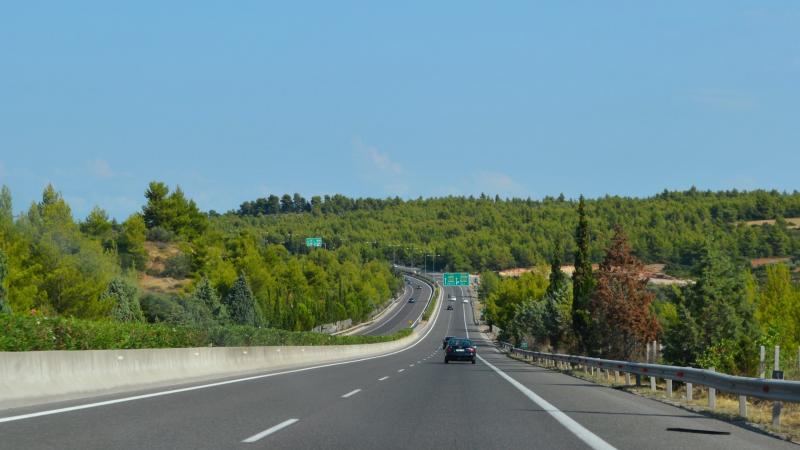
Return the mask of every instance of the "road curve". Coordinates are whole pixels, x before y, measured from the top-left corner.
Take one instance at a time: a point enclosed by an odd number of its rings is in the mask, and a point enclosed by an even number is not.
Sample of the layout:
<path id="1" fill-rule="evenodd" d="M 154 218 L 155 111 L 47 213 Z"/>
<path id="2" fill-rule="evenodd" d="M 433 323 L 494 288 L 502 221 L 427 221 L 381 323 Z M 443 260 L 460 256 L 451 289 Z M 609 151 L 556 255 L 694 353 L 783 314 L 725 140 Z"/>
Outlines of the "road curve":
<path id="1" fill-rule="evenodd" d="M 410 326 L 420 317 L 424 310 L 426 304 L 432 293 L 431 286 L 417 278 L 409 276 L 404 276 L 404 280 L 407 288 L 399 300 L 401 303 L 396 306 L 395 310 L 390 312 L 373 324 L 356 333 L 360 335 L 390 335 Z M 415 301 L 413 304 L 408 302 L 412 297 Z"/>

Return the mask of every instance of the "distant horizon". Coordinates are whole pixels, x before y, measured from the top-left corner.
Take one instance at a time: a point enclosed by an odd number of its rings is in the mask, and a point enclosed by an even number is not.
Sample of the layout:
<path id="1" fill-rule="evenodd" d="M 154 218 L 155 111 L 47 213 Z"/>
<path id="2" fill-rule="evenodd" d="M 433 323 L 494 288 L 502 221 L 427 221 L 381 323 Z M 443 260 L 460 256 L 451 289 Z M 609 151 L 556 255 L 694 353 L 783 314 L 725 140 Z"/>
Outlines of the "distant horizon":
<path id="1" fill-rule="evenodd" d="M 219 214 L 236 213 L 243 203 L 274 195 L 279 198 L 286 194 L 291 195 L 298 194 L 308 202 L 317 195 L 322 198 L 340 195 L 352 200 L 375 200 L 384 201 L 398 198 L 404 202 L 447 199 L 451 198 L 459 199 L 480 198 L 481 194 L 493 200 L 498 195 L 502 201 L 527 201 L 540 202 L 550 199 L 556 200 L 562 194 L 550 195 L 545 195 L 541 197 L 509 197 L 497 194 L 483 193 L 463 195 L 427 196 L 408 197 L 396 196 L 381 197 L 359 196 L 352 196 L 341 193 L 315 194 L 307 195 L 297 192 L 272 193 L 265 195 L 243 200 L 233 207 L 223 209 L 205 208 L 193 198 L 191 194 L 181 187 L 188 200 L 194 200 L 201 212 L 208 213 L 212 211 Z M 635 195 L 605 194 L 597 196 L 582 195 L 588 202 L 600 200 L 604 198 L 616 198 L 642 200 L 654 198 L 666 192 L 673 193 L 686 193 L 694 189 L 699 193 L 709 193 L 713 194 L 731 192 L 736 192 L 742 194 L 757 192 L 775 193 L 788 196 L 800 194 L 799 189 L 785 190 L 763 188 L 745 189 L 732 188 L 728 189 L 702 189 L 694 186 L 684 189 L 664 189 L 655 193 L 644 195 Z M 123 221 L 132 214 L 140 213 L 142 208 L 147 202 L 142 189 L 142 201 L 138 208 L 121 217 L 111 214 L 108 208 L 100 204 L 93 205 L 83 214 L 78 214 L 66 195 L 55 184 L 49 183 L 59 193 L 69 206 L 73 217 L 76 221 L 83 221 L 95 206 L 107 212 L 110 220 Z M 0 187 L 7 186 L 12 196 L 14 216 L 18 217 L 26 213 L 32 203 L 37 203 L 41 201 L 41 192 L 38 198 L 26 203 L 25 207 L 21 209 L 21 204 L 16 197 L 12 186 L 0 184 Z M 573 197 L 564 195 L 564 202 L 578 202 L 582 194 Z M 177 186 L 164 182 L 169 188 L 171 194 Z M 42 192 L 47 188 L 48 184 L 42 187 Z"/>

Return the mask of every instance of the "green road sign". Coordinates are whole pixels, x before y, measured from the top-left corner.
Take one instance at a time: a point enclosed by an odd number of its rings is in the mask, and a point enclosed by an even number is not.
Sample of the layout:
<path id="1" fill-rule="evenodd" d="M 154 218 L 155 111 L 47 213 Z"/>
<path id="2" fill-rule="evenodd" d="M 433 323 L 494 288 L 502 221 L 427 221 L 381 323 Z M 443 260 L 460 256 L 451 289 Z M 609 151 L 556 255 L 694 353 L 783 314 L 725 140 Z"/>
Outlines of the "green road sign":
<path id="1" fill-rule="evenodd" d="M 470 286 L 469 273 L 444 273 L 443 278 L 444 286 Z"/>
<path id="2" fill-rule="evenodd" d="M 323 241 L 321 237 L 309 237 L 311 238 L 306 238 L 306 246 L 309 247 L 322 247 L 323 243 Z"/>

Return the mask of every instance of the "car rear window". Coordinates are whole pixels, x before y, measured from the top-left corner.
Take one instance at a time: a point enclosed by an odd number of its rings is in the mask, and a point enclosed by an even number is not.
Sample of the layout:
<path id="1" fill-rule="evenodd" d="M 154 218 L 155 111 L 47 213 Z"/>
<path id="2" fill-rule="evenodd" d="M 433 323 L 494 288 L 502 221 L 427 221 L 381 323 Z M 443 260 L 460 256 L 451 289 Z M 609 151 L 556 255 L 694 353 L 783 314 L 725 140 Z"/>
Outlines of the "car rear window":
<path id="1" fill-rule="evenodd" d="M 464 339 L 451 339 L 449 342 L 450 346 L 457 348 L 463 348 L 472 347 L 472 344 L 470 340 Z"/>

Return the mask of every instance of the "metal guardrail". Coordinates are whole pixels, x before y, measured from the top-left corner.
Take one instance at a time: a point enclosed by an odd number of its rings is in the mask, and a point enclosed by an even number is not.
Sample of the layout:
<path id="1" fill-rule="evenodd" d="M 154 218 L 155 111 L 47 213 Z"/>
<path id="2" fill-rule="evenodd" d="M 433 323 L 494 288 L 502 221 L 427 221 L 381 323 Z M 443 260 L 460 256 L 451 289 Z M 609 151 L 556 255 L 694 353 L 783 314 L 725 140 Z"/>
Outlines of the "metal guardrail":
<path id="1" fill-rule="evenodd" d="M 516 348 L 509 344 L 501 341 L 500 345 L 503 350 L 518 356 L 585 366 L 605 370 L 664 379 L 704 386 L 728 393 L 768 400 L 792 402 L 800 402 L 800 382 L 794 381 L 734 376 L 703 369 L 602 359 L 571 355 L 533 351 Z"/>

